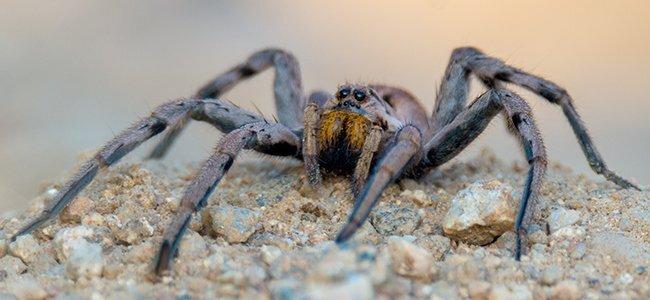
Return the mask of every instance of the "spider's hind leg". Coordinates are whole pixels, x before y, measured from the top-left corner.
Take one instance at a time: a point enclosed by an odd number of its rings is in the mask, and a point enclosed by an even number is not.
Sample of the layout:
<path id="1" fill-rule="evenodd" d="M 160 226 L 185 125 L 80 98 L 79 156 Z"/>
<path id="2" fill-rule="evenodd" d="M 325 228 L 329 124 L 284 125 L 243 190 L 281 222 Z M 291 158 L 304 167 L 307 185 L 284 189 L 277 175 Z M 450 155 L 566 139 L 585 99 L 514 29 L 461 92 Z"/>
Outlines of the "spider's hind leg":
<path id="1" fill-rule="evenodd" d="M 530 109 L 527 103 L 517 95 L 507 90 L 501 89 L 494 89 L 483 94 L 455 118 L 452 122 L 441 128 L 425 146 L 424 150 L 426 154 L 426 167 L 435 167 L 441 165 L 457 155 L 479 135 L 487 126 L 490 121 L 500 112 L 504 112 L 512 122 L 522 145 L 530 167 L 520 203 L 520 207 L 515 223 L 515 233 L 517 234 L 515 254 L 518 260 L 521 254 L 522 242 L 526 235 L 526 228 L 532 218 L 547 163 L 546 155 L 542 139 L 536 126 Z"/>
<path id="2" fill-rule="evenodd" d="M 561 107 L 564 114 L 568 120 L 587 160 L 593 171 L 604 176 L 608 180 L 624 188 L 633 188 L 640 191 L 639 187 L 609 169 L 588 133 L 586 127 L 577 112 L 572 99 L 565 89 L 550 81 L 506 64 L 499 59 L 483 54 L 480 50 L 470 47 L 462 47 L 454 50 L 436 102 L 436 110 L 432 118 L 435 130 L 439 130 L 444 126 L 449 123 L 462 111 L 469 86 L 468 81 L 468 76 L 473 73 L 488 86 L 494 88 L 500 88 L 500 82 L 509 82 L 523 87 L 537 94 L 552 103 Z M 510 123 L 509 128 L 514 124 Z"/>
<path id="3" fill-rule="evenodd" d="M 221 74 L 200 88 L 195 97 L 201 99 L 218 98 L 239 83 L 271 67 L 275 68 L 274 91 L 278 121 L 292 129 L 300 128 L 302 124 L 302 113 L 306 102 L 303 90 L 299 65 L 297 59 L 290 53 L 284 50 L 271 48 L 262 50 L 253 54 L 244 62 Z M 190 118 L 186 118 L 168 131 L 166 135 L 148 156 L 152 159 L 158 159 L 164 157 L 174 142 L 182 132 Z"/>

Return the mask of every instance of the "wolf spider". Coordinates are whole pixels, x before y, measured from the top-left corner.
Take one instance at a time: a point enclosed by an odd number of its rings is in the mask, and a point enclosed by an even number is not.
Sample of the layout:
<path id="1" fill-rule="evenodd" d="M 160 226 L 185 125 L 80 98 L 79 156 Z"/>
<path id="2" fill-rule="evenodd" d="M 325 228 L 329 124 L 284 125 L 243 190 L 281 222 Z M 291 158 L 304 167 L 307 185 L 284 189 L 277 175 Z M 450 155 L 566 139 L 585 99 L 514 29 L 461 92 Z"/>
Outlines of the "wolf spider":
<path id="1" fill-rule="evenodd" d="M 155 265 L 157 275 L 169 268 L 180 241 L 193 213 L 205 206 L 208 198 L 242 149 L 251 149 L 268 155 L 292 157 L 303 161 L 310 184 L 316 186 L 321 183 L 321 170 L 351 175 L 352 187 L 356 200 L 348 221 L 335 239 L 337 243 L 346 242 L 364 222 L 386 186 L 401 177 L 418 177 L 450 160 L 458 154 L 480 134 L 497 114 L 503 113 L 511 131 L 521 142 L 529 167 L 514 228 L 516 235 L 515 258 L 520 259 L 522 245 L 547 165 L 547 160 L 543 142 L 526 101 L 504 87 L 504 83 L 512 83 L 528 89 L 561 108 L 572 128 L 592 169 L 623 188 L 639 188 L 610 170 L 595 147 L 574 107 L 572 99 L 565 90 L 554 83 L 511 66 L 474 48 L 464 47 L 453 51 L 438 93 L 432 114 L 427 113 L 412 94 L 400 88 L 378 84 L 365 85 L 347 84 L 340 86 L 334 96 L 319 90 L 306 97 L 303 90 L 298 62 L 292 54 L 280 49 L 267 49 L 255 53 L 245 61 L 210 81 L 192 98 L 173 101 L 157 107 L 150 116 L 141 120 L 104 145 L 65 185 L 40 215 L 17 232 L 11 239 L 30 232 L 58 214 L 93 179 L 100 169 L 110 166 L 145 141 L 166 130 L 166 136 L 151 154 L 150 158 L 162 158 L 190 119 L 209 122 L 225 135 L 184 192 L 178 212 L 165 232 Z M 218 98 L 239 82 L 270 67 L 275 69 L 274 90 L 279 122 L 270 122 L 258 115 Z M 470 77 L 473 73 L 489 89 L 466 107 Z"/>

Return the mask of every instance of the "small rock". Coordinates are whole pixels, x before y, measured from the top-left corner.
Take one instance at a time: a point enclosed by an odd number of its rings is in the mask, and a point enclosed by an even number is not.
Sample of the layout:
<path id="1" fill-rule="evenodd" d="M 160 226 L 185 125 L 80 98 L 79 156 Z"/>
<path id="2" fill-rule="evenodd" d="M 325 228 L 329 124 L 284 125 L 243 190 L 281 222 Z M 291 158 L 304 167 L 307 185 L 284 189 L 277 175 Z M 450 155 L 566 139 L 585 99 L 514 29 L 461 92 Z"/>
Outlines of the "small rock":
<path id="1" fill-rule="evenodd" d="M 79 223 L 84 216 L 88 215 L 93 208 L 93 202 L 90 198 L 81 196 L 82 197 L 78 197 L 63 209 L 59 216 L 60 220 L 65 223 Z"/>
<path id="2" fill-rule="evenodd" d="M 104 226 L 106 225 L 106 221 L 104 217 L 100 214 L 96 212 L 92 212 L 88 214 L 83 216 L 82 215 L 81 222 L 82 224 L 88 226 L 92 226 L 99 227 Z"/>
<path id="3" fill-rule="evenodd" d="M 334 245 L 326 246 L 326 248 L 322 257 L 320 257 L 314 265 L 308 268 L 311 270 L 310 274 L 310 278 L 322 282 L 330 282 L 345 279 L 350 274 L 356 271 L 357 265 L 357 254 L 349 247 L 340 248 Z"/>
<path id="4" fill-rule="evenodd" d="M 17 279 L 8 284 L 10 292 L 14 294 L 18 299 L 35 300 L 44 299 L 48 297 L 48 293 L 40 283 L 34 278 L 30 276 L 24 276 Z"/>
<path id="5" fill-rule="evenodd" d="M 6 254 L 8 246 L 7 240 L 3 239 L 0 239 L 0 258 L 4 257 Z"/>
<path id="6" fill-rule="evenodd" d="M 179 258 L 186 259 L 193 259 L 200 258 L 204 257 L 208 255 L 208 248 L 207 244 L 201 235 L 194 231 L 187 231 L 183 236 L 181 242 L 179 246 Z"/>
<path id="7" fill-rule="evenodd" d="M 634 278 L 631 274 L 627 273 L 625 273 L 620 276 L 619 275 L 618 281 L 620 284 L 625 286 L 629 285 L 634 282 Z"/>
<path id="8" fill-rule="evenodd" d="M 370 218 L 370 222 L 378 233 L 385 235 L 407 235 L 413 233 L 419 223 L 420 217 L 415 210 L 408 207 L 402 207 L 391 204 L 392 205 L 383 206 L 378 208 L 373 212 L 371 212 Z"/>
<path id="9" fill-rule="evenodd" d="M 308 289 L 307 294 L 307 299 L 332 299 L 343 300 L 348 299 L 350 300 L 375 299 L 374 290 L 370 279 L 365 275 L 353 274 L 345 278 L 346 279 L 341 282 L 330 283 L 322 285 L 313 286 Z"/>
<path id="10" fill-rule="evenodd" d="M 261 249 L 261 253 L 262 259 L 267 265 L 271 265 L 281 254 L 282 256 L 282 251 L 277 247 L 276 246 L 272 246 L 262 245 Z"/>
<path id="11" fill-rule="evenodd" d="M 576 210 L 570 209 L 566 209 L 562 207 L 558 207 L 551 212 L 548 218 L 548 223 L 550 232 L 554 233 L 560 229 L 565 227 L 570 226 L 576 223 L 580 220 L 580 212 Z"/>
<path id="12" fill-rule="evenodd" d="M 416 240 L 417 245 L 426 249 L 430 251 L 436 261 L 441 260 L 446 253 L 450 250 L 451 246 L 451 240 L 447 237 L 440 235 L 434 235 L 430 236 L 425 236 Z"/>
<path id="13" fill-rule="evenodd" d="M 75 280 L 84 279 L 89 279 L 101 276 L 104 265 L 104 262 L 102 256 L 102 249 L 100 245 L 88 242 L 87 240 L 79 238 L 81 239 L 76 239 L 68 243 L 69 249 L 69 254 L 68 258 L 65 262 L 65 268 L 69 277 Z"/>
<path id="14" fill-rule="evenodd" d="M 585 243 L 582 242 L 575 245 L 570 253 L 571 258 L 576 259 L 581 259 L 586 253 L 587 248 Z"/>
<path id="15" fill-rule="evenodd" d="M 527 235 L 527 237 L 528 241 L 532 244 L 547 244 L 548 242 L 548 238 L 547 234 L 543 231 L 541 230 L 537 230 Z"/>
<path id="16" fill-rule="evenodd" d="M 423 279 L 430 277 L 432 270 L 434 260 L 432 255 L 426 250 L 410 242 L 403 238 L 394 236 L 389 238 L 388 243 L 388 251 L 390 255 L 393 269 L 398 274 L 408 277 Z"/>
<path id="17" fill-rule="evenodd" d="M 507 299 L 511 300 L 520 299 L 524 300 L 533 299 L 532 293 L 527 287 L 523 285 L 511 286 L 510 288 L 501 284 L 499 284 L 492 287 L 488 296 L 488 299 L 492 300 L 493 299 L 498 300 L 503 299 Z"/>
<path id="18" fill-rule="evenodd" d="M 433 205 L 434 202 L 432 200 L 424 191 L 420 190 L 404 190 L 400 195 L 400 197 L 404 198 L 411 201 L 417 205 L 420 206 L 428 206 Z"/>
<path id="19" fill-rule="evenodd" d="M 122 224 L 116 223 L 110 224 L 112 232 L 116 239 L 130 245 L 136 244 L 144 240 L 144 238 L 152 236 L 155 230 L 143 216 L 142 218 L 128 221 L 126 225 L 120 226 Z"/>
<path id="20" fill-rule="evenodd" d="M 568 281 L 563 281 L 554 286 L 551 290 L 551 299 L 564 300 L 576 300 L 581 298 L 581 294 L 580 290 L 575 282 L 567 280 Z"/>
<path id="21" fill-rule="evenodd" d="M 621 234 L 612 232 L 600 232 L 593 235 L 588 249 L 590 253 L 605 255 L 609 255 L 619 263 L 625 263 L 632 265 L 642 261 L 650 261 L 650 245 L 644 242 L 635 240 Z"/>
<path id="22" fill-rule="evenodd" d="M 308 297 L 304 293 L 303 288 L 304 288 L 303 284 L 292 278 L 286 278 L 288 279 L 276 280 L 269 283 L 269 291 L 273 299 L 287 300 L 288 299 L 305 299 Z"/>
<path id="23" fill-rule="evenodd" d="M 450 284 L 445 281 L 438 281 L 430 286 L 430 290 L 431 294 L 429 300 L 449 300 L 460 299 L 458 288 Z"/>
<path id="24" fill-rule="evenodd" d="M 10 254 L 21 259 L 24 263 L 29 264 L 35 261 L 41 251 L 41 247 L 34 237 L 30 234 L 26 234 L 18 237 L 15 241 L 9 244 L 9 254 Z"/>
<path id="25" fill-rule="evenodd" d="M 82 225 L 70 228 L 64 228 L 57 232 L 53 241 L 53 247 L 55 251 L 56 257 L 59 261 L 63 261 L 67 260 L 71 252 L 72 244 L 75 240 L 82 239 L 91 239 L 95 235 L 94 231 L 90 228 Z"/>
<path id="26" fill-rule="evenodd" d="M 586 230 L 584 227 L 580 226 L 566 226 L 568 227 L 563 227 L 556 231 L 551 234 L 551 239 L 556 241 L 559 240 L 566 240 L 579 239 L 586 234 Z"/>
<path id="27" fill-rule="evenodd" d="M 7 275 L 17 275 L 21 274 L 27 270 L 27 266 L 22 262 L 22 260 L 16 257 L 12 256 L 7 256 L 0 258 L 0 270 L 3 270 L 7 272 Z"/>
<path id="28" fill-rule="evenodd" d="M 469 244 L 484 245 L 492 242 L 495 238 L 512 229 L 514 225 L 515 212 L 516 204 L 512 196 L 512 188 L 496 180 L 486 182 L 478 182 L 465 189 L 460 191 L 451 201 L 451 205 L 443 221 L 443 230 L 445 234 L 455 240 L 461 241 Z"/>
<path id="29" fill-rule="evenodd" d="M 228 242 L 233 243 L 242 243 L 248 240 L 252 234 L 262 227 L 260 223 L 259 224 L 260 213 L 246 208 L 237 207 L 229 205 L 221 205 L 217 206 L 214 206 L 209 209 L 211 227 L 216 233 L 225 237 Z"/>
<path id="30" fill-rule="evenodd" d="M 515 247 L 516 240 L 516 236 L 514 232 L 512 231 L 507 231 L 497 238 L 493 245 L 494 245 L 499 248 L 509 250 L 513 250 Z"/>
<path id="31" fill-rule="evenodd" d="M 564 270 L 559 266 L 557 265 L 552 265 L 548 267 L 542 272 L 542 274 L 540 280 L 542 284 L 548 285 L 552 285 L 559 281 L 562 278 Z"/>
<path id="32" fill-rule="evenodd" d="M 488 296 L 490 291 L 490 287 L 491 287 L 489 283 L 484 281 L 473 281 L 468 284 L 468 289 L 469 297 L 474 300 L 484 300 L 488 299 Z"/>

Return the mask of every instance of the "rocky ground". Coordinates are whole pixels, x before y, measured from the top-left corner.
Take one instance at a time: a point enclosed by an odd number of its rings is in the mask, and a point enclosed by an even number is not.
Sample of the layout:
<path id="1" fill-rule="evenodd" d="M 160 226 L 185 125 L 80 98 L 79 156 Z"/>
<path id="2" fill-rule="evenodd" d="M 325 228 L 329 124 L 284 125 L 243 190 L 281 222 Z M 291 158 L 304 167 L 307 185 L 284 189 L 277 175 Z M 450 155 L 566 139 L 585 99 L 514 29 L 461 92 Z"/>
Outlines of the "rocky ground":
<path id="1" fill-rule="evenodd" d="M 34 217 L 56 192 L 62 181 L 44 185 L 43 192 L 24 213 L 3 213 L 0 217 L 0 299 L 85 298 L 101 299 L 156 298 L 336 299 L 413 298 L 446 299 L 613 299 L 650 299 L 650 191 L 622 190 L 607 182 L 574 175 L 565 167 L 552 164 L 543 187 L 535 226 L 530 230 L 528 252 L 520 262 L 513 260 L 512 222 L 526 172 L 524 163 L 504 164 L 487 150 L 474 159 L 450 164 L 418 181 L 404 180 L 389 187 L 369 220 L 349 243 L 339 247 L 331 241 L 346 219 L 353 201 L 345 178 L 329 178 L 318 191 L 308 188 L 300 163 L 245 156 L 236 164 L 211 197 L 208 206 L 194 217 L 183 240 L 171 275 L 156 279 L 151 276 L 152 263 L 165 226 L 173 216 L 184 188 L 195 173 L 196 165 L 185 168 L 167 167 L 164 163 L 122 164 L 104 172 L 50 225 L 9 244 L 6 239 L 29 218 Z"/>

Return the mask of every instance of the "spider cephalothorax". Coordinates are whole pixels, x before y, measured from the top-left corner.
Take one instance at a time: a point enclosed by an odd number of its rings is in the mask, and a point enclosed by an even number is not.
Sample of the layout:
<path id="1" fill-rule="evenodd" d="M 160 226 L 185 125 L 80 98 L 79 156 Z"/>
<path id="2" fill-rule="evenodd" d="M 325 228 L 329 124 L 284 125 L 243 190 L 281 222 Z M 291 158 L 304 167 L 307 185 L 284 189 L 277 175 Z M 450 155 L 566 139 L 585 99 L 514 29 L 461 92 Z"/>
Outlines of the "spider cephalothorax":
<path id="1" fill-rule="evenodd" d="M 378 145 L 374 146 L 370 144 L 379 143 L 386 133 L 394 132 L 399 123 L 390 113 L 389 107 L 371 88 L 360 85 L 343 85 L 335 92 L 335 97 L 331 97 L 317 109 L 318 119 L 314 127 L 306 126 L 305 130 L 315 132 L 318 148 L 317 155 L 321 168 L 338 173 L 350 173 L 358 164 L 360 157 L 363 163 L 364 146 L 367 140 L 369 144 L 365 149 L 369 152 L 368 147 L 377 148 Z"/>
<path id="2" fill-rule="evenodd" d="M 168 269 L 192 214 L 203 207 L 211 193 L 244 148 L 276 156 L 287 156 L 303 160 L 310 183 L 315 186 L 321 184 L 321 170 L 351 174 L 353 191 L 357 197 L 350 218 L 336 238 L 337 243 L 345 241 L 363 224 L 387 185 L 404 176 L 418 176 L 445 163 L 458 154 L 482 132 L 497 114 L 502 113 L 522 145 L 529 168 L 514 229 L 517 237 L 515 255 L 519 259 L 522 245 L 546 167 L 546 153 L 529 106 L 522 98 L 505 88 L 504 83 L 512 83 L 529 89 L 562 109 L 574 131 L 592 169 L 623 188 L 638 188 L 633 184 L 609 170 L 595 147 L 575 109 L 571 98 L 566 91 L 554 83 L 510 66 L 471 47 L 454 49 L 436 98 L 434 111 L 428 114 L 414 97 L 405 90 L 391 86 L 375 84 L 368 85 L 348 84 L 339 87 L 334 96 L 320 91 L 306 97 L 303 91 L 298 63 L 291 53 L 278 49 L 268 49 L 253 54 L 249 59 L 217 77 L 202 88 L 194 98 L 173 101 L 156 108 L 150 117 L 142 119 L 103 146 L 61 190 L 40 216 L 19 230 L 12 238 L 30 232 L 55 216 L 91 181 L 100 169 L 111 165 L 142 143 L 161 132 L 167 131 L 166 137 L 151 154 L 152 159 L 162 157 L 189 119 L 206 121 L 226 134 L 184 193 L 177 215 L 165 232 L 155 267 L 156 274 Z M 237 83 L 270 67 L 276 70 L 274 89 L 279 122 L 274 124 L 257 115 L 219 98 Z M 466 106 L 469 78 L 473 74 L 490 89 Z"/>

